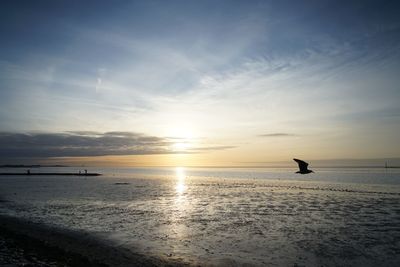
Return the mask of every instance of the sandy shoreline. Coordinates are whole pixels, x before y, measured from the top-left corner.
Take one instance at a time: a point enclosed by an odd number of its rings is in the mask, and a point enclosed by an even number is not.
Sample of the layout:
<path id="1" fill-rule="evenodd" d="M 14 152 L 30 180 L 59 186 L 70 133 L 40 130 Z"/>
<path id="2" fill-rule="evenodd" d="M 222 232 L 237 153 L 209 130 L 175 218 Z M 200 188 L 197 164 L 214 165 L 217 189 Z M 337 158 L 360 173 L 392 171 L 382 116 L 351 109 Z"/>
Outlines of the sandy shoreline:
<path id="1" fill-rule="evenodd" d="M 186 264 L 148 256 L 133 252 L 125 248 L 114 246 L 111 242 L 100 239 L 83 232 L 67 230 L 35 223 L 12 217 L 0 215 L 0 265 L 5 266 L 111 266 L 187 266 Z"/>

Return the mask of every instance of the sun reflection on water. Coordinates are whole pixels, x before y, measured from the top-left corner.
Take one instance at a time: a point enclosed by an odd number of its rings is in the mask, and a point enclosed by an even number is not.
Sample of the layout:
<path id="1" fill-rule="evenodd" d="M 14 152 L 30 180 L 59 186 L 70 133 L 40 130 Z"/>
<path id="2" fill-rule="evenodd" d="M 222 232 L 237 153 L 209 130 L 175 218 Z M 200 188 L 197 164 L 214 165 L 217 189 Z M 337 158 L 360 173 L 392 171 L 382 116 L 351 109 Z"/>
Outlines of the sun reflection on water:
<path id="1" fill-rule="evenodd" d="M 182 195 L 185 191 L 186 190 L 185 179 L 186 178 L 185 169 L 182 167 L 177 167 L 176 170 L 176 175 L 177 181 L 176 186 L 175 188 L 178 195 Z"/>
<path id="2" fill-rule="evenodd" d="M 186 182 L 186 173 L 184 167 L 177 167 L 175 170 L 175 189 L 174 206 L 170 208 L 172 212 L 170 214 L 171 222 L 169 231 L 170 238 L 175 238 L 179 240 L 183 240 L 183 239 L 187 238 L 187 227 L 185 222 L 188 215 L 188 209 L 190 206 L 190 202 L 188 202 L 187 187 Z M 185 248 L 177 246 L 175 253 L 180 252 Z"/>

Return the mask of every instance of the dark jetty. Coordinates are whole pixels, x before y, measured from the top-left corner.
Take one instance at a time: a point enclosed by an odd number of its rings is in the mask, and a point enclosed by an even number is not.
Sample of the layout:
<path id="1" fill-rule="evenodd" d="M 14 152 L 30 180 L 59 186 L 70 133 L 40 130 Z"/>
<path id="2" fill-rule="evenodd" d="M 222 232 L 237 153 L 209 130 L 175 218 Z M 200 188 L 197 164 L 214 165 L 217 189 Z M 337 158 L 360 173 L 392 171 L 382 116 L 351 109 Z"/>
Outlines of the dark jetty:
<path id="1" fill-rule="evenodd" d="M 62 173 L 58 172 L 54 173 L 48 172 L 41 173 L 43 172 L 38 173 L 40 172 L 19 173 L 3 172 L 5 173 L 0 173 L 0 175 L 5 176 L 32 176 L 36 175 L 36 176 L 40 175 L 55 176 L 99 176 L 103 174 L 97 173 Z"/>

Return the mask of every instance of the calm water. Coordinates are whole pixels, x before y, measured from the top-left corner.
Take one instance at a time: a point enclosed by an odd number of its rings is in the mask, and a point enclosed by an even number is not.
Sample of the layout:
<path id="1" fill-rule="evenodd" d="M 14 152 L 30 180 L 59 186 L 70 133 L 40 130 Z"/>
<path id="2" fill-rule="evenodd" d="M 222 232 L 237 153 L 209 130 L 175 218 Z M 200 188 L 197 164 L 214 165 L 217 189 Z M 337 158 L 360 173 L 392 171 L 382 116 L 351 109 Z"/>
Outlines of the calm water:
<path id="1" fill-rule="evenodd" d="M 210 263 L 223 266 L 242 265 L 252 265 L 291 266 L 295 264 L 311 266 L 371 266 L 380 265 L 392 266 L 400 263 L 400 169 L 315 169 L 316 173 L 304 176 L 296 174 L 292 168 L 269 169 L 165 168 L 93 168 L 88 170 L 105 173 L 99 177 L 48 177 L 32 176 L 10 177 L 4 176 L 0 178 L 0 212 L 68 228 L 83 230 L 112 240 L 118 244 L 141 252 L 191 263 Z M 31 171 L 79 171 L 74 168 L 45 168 Z"/>

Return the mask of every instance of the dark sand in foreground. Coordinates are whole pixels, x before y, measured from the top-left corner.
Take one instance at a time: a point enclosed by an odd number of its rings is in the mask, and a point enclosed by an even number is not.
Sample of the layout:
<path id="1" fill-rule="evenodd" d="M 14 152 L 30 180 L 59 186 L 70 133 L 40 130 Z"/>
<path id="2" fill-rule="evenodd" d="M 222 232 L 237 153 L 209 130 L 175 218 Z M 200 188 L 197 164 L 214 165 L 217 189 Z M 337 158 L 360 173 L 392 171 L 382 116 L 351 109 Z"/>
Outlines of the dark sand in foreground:
<path id="1" fill-rule="evenodd" d="M 86 233 L 50 227 L 45 225 L 26 221 L 12 217 L 0 215 L 0 266 L 38 266 L 42 267 L 47 266 L 146 266 L 185 266 L 184 264 L 164 259 L 160 259 L 136 253 L 124 248 L 115 246 L 109 241 L 101 240 Z"/>

